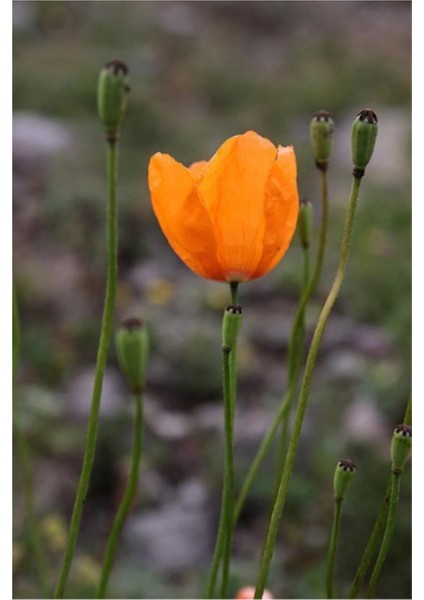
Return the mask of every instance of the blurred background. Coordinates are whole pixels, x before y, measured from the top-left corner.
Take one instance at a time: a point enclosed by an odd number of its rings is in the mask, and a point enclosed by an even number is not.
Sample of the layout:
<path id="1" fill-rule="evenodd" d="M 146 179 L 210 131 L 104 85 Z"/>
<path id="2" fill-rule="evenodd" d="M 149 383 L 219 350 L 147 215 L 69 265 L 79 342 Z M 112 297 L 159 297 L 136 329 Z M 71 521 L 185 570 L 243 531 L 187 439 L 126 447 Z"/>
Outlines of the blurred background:
<path id="1" fill-rule="evenodd" d="M 325 335 L 268 586 L 278 598 L 324 598 L 325 559 L 332 516 L 332 476 L 337 459 L 348 457 L 356 461 L 359 470 L 346 503 L 336 573 L 339 594 L 345 597 L 381 502 L 389 470 L 389 447 L 392 428 L 401 421 L 410 390 L 411 246 L 410 152 L 411 132 L 411 4 L 407 2 L 59 2 L 14 2 L 14 274 L 22 326 L 22 348 L 16 395 L 32 455 L 36 505 L 52 586 L 57 577 L 81 464 L 105 285 L 105 143 L 95 110 L 98 70 L 111 58 L 121 58 L 130 66 L 131 92 L 121 138 L 119 176 L 119 287 L 115 322 L 137 314 L 148 320 L 153 338 L 146 399 L 144 457 L 138 497 L 124 529 L 109 590 L 111 598 L 191 598 L 201 596 L 214 545 L 220 502 L 223 450 L 220 357 L 220 322 L 228 296 L 227 286 L 197 278 L 173 255 L 152 213 L 146 182 L 148 158 L 159 149 L 186 163 L 209 158 L 227 137 L 252 129 L 282 145 L 295 145 L 300 194 L 312 200 L 319 223 L 320 181 L 309 147 L 309 122 L 316 109 L 330 110 L 337 124 L 330 174 L 330 232 L 324 274 L 308 313 L 308 338 L 335 272 L 350 183 L 350 125 L 359 109 L 370 106 L 379 114 L 379 135 L 375 154 L 363 183 L 347 278 Z M 236 467 L 238 487 L 285 390 L 288 335 L 298 297 L 302 270 L 302 252 L 297 236 L 283 261 L 270 275 L 240 288 L 245 315 L 240 344 L 239 388 L 236 421 Z M 104 386 L 96 459 L 67 597 L 92 598 L 109 529 L 126 480 L 131 450 L 133 404 L 111 348 Z M 259 475 L 235 535 L 231 589 L 254 583 L 273 490 L 275 461 L 271 455 Z M 395 536 L 379 588 L 380 597 L 411 597 L 410 468 L 406 469 Z M 23 502 L 21 470 L 17 457 L 14 472 L 14 597 L 40 597 Z"/>

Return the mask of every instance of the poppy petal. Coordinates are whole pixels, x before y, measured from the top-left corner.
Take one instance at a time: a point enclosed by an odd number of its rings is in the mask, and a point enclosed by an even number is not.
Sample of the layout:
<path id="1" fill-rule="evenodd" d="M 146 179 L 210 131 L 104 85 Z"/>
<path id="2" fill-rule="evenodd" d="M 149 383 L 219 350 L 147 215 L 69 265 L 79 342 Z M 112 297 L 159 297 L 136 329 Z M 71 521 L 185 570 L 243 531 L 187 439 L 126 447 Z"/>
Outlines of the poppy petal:
<path id="1" fill-rule="evenodd" d="M 268 140 L 251 131 L 232 137 L 225 142 L 209 162 L 198 189 L 209 212 L 217 241 L 218 257 L 228 280 L 249 280 L 263 253 L 262 243 L 265 229 L 263 201 L 269 173 L 277 153 L 276 147 Z"/>
<path id="2" fill-rule="evenodd" d="M 197 184 L 201 182 L 203 178 L 206 171 L 207 165 L 208 167 L 208 161 L 198 161 L 189 166 L 189 170 L 193 178 L 196 182 Z"/>
<path id="3" fill-rule="evenodd" d="M 186 265 L 197 274 L 203 277 L 218 280 L 225 280 L 225 276 L 217 260 L 217 245 L 209 215 L 197 191 L 196 182 L 189 170 L 170 156 L 166 154 L 157 153 L 150 159 L 148 178 L 154 212 L 167 239 L 172 248 Z"/>
<path id="4" fill-rule="evenodd" d="M 297 170 L 295 153 L 292 147 L 285 147 L 279 146 L 277 158 L 271 168 L 266 186 L 264 210 L 265 216 L 265 232 L 262 242 L 263 254 L 255 269 L 252 278 L 260 277 L 275 267 L 286 252 L 296 229 L 299 207 L 299 201 L 297 185 Z"/>

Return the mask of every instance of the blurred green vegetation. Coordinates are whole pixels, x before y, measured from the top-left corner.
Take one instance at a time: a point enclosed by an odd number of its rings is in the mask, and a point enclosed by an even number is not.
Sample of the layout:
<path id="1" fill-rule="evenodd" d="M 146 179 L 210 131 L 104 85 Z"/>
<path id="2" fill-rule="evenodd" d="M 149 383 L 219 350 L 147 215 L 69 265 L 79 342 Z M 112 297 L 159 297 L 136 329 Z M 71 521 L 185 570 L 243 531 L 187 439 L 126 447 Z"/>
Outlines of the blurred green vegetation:
<path id="1" fill-rule="evenodd" d="M 22 321 L 22 350 L 18 394 L 24 413 L 24 427 L 33 451 L 37 497 L 52 578 L 56 578 L 79 469 L 85 429 L 84 392 L 71 392 L 81 371 L 94 365 L 105 274 L 104 241 L 105 155 L 102 132 L 96 116 L 96 85 L 100 66 L 118 56 L 130 66 L 131 95 L 122 133 L 119 174 L 120 282 L 116 321 L 135 311 L 148 315 L 153 339 L 149 387 L 153 406 L 195 419 L 203 407 L 220 402 L 219 335 L 221 309 L 228 299 L 223 285 L 198 280 L 174 257 L 157 225 L 150 206 L 145 174 L 150 155 L 161 149 L 187 164 L 210 156 L 225 139 L 250 128 L 281 144 L 294 144 L 297 153 L 300 192 L 313 200 L 319 218 L 319 177 L 313 166 L 308 137 L 310 116 L 318 109 L 331 110 L 336 122 L 336 140 L 330 178 L 331 212 L 328 253 L 320 289 L 307 316 L 311 329 L 335 269 L 350 180 L 348 128 L 359 108 L 373 106 L 381 118 L 377 153 L 363 184 L 347 277 L 323 349 L 269 584 L 276 597 L 323 598 L 326 547 L 332 515 L 331 482 L 335 461 L 347 455 L 358 463 L 358 474 L 345 508 L 336 574 L 340 591 L 346 593 L 384 493 L 388 471 L 388 442 L 392 428 L 401 418 L 410 389 L 411 293 L 410 112 L 410 2 L 60 2 L 15 2 L 14 61 L 14 111 L 49 118 L 72 134 L 72 143 L 64 150 L 44 155 L 16 157 L 14 272 Z M 270 416 L 282 394 L 285 380 L 284 362 L 289 324 L 295 308 L 301 271 L 301 250 L 295 242 L 279 267 L 265 278 L 240 290 L 246 314 L 241 343 L 240 412 L 257 409 Z M 116 496 L 121 488 L 131 429 L 131 405 L 118 374 L 113 348 L 109 365 L 122 387 L 113 388 L 111 413 L 104 416 L 99 434 L 99 450 L 69 594 L 73 597 L 91 597 Z M 146 471 L 172 489 L 194 475 L 205 485 L 212 514 L 218 510 L 223 442 L 216 432 L 190 431 L 186 437 L 163 439 L 149 420 L 146 444 Z M 171 572 L 149 565 L 123 539 L 110 591 L 112 597 L 198 597 L 209 562 Z M 258 478 L 236 535 L 233 588 L 253 583 L 274 485 L 274 460 L 270 457 Z M 396 533 L 379 589 L 380 597 L 411 597 L 410 475 L 404 481 Z M 14 597 L 36 597 L 37 583 L 29 550 L 18 466 L 15 470 Z M 363 438 L 346 431 L 350 407 L 365 405 L 375 412 L 386 430 L 366 426 Z M 141 494 L 134 511 L 140 515 L 165 501 L 150 485 Z M 239 486 L 259 440 L 237 445 Z M 210 552 L 216 523 L 208 511 L 211 526 Z M 28 129 L 28 146 L 35 133 Z"/>

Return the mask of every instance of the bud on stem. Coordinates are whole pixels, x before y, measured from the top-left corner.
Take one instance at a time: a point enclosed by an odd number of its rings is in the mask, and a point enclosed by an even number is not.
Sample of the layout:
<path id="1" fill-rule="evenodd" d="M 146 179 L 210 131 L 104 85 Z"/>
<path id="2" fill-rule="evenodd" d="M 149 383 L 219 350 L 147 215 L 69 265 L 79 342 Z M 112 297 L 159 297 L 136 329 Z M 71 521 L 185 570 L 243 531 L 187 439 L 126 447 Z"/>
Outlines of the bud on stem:
<path id="1" fill-rule="evenodd" d="M 356 466 L 351 460 L 347 459 L 343 459 L 338 462 L 335 470 L 333 483 L 334 493 L 334 497 L 336 501 L 342 501 L 344 498 L 347 489 L 356 471 Z"/>
<path id="2" fill-rule="evenodd" d="M 396 474 L 402 473 L 406 463 L 411 454 L 412 446 L 412 426 L 405 424 L 400 424 L 395 427 L 392 438 L 391 449 L 392 471 Z"/>
<path id="3" fill-rule="evenodd" d="M 351 137 L 353 172 L 354 177 L 360 178 L 364 175 L 366 167 L 370 161 L 374 150 L 378 129 L 378 121 L 376 113 L 371 109 L 363 109 L 358 114 L 352 125 Z"/>
<path id="4" fill-rule="evenodd" d="M 313 205 L 309 200 L 305 199 L 301 199 L 299 209 L 298 223 L 297 228 L 300 240 L 303 248 L 308 248 L 310 244 L 311 235 L 313 227 Z"/>
<path id="5" fill-rule="evenodd" d="M 145 374 L 149 348 L 149 341 L 147 329 L 141 321 L 135 317 L 124 321 L 118 330 L 116 336 L 116 348 L 119 365 L 123 373 L 126 377 L 130 385 L 135 392 L 139 392 L 143 390 L 145 379 Z"/>
<path id="6" fill-rule="evenodd" d="M 101 71 L 99 76 L 97 101 L 99 117 L 103 124 L 108 141 L 115 141 L 119 134 L 119 130 L 126 108 L 126 101 L 129 90 L 128 81 L 128 68 L 125 63 L 116 59 L 107 63 Z"/>
<path id="7" fill-rule="evenodd" d="M 234 349 L 242 322 L 242 310 L 241 306 L 236 306 L 230 305 L 225 309 L 222 328 L 222 342 L 224 351 L 230 352 Z"/>
<path id="8" fill-rule="evenodd" d="M 324 171 L 327 170 L 331 152 L 334 133 L 334 121 L 330 113 L 323 111 L 318 111 L 313 116 L 310 126 L 311 141 L 316 164 L 317 168 Z"/>

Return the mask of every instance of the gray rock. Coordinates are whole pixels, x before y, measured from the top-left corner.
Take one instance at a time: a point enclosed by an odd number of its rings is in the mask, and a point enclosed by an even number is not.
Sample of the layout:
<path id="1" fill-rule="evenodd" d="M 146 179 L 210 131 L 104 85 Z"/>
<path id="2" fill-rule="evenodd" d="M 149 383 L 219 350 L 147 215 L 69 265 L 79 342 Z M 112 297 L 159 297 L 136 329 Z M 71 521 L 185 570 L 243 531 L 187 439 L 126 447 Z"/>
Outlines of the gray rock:
<path id="1" fill-rule="evenodd" d="M 94 376 L 94 367 L 83 371 L 74 377 L 66 394 L 66 410 L 73 416 L 77 418 L 87 418 L 90 410 Z M 128 399 L 128 393 L 124 388 L 123 382 L 121 376 L 117 373 L 107 369 L 104 376 L 100 411 L 100 415 L 104 417 L 109 417 L 114 415 L 125 409 L 126 405 L 125 399 Z"/>
<path id="2" fill-rule="evenodd" d="M 168 573 L 174 573 L 186 568 L 202 565 L 209 556 L 209 526 L 206 508 L 206 492 L 203 485 L 200 481 L 193 479 L 187 481 L 177 488 L 173 498 L 164 504 L 160 509 L 147 512 L 131 517 L 124 532 L 124 540 L 136 558 L 141 556 L 143 560 L 143 565 L 152 567 L 156 570 Z"/>
<path id="3" fill-rule="evenodd" d="M 360 398 L 352 403 L 346 411 L 343 417 L 343 424 L 342 429 L 345 433 L 346 438 L 354 441 L 363 442 L 373 442 L 377 444 L 387 442 L 388 425 L 380 413 L 371 401 L 365 398 Z"/>
<path id="4" fill-rule="evenodd" d="M 37 160 L 48 157 L 67 150 L 72 146 L 73 138 L 69 128 L 57 121 L 34 113 L 20 112 L 15 112 L 13 116 L 13 145 L 14 159 L 29 160 Z"/>

